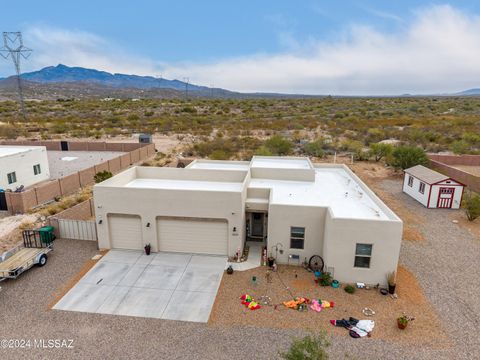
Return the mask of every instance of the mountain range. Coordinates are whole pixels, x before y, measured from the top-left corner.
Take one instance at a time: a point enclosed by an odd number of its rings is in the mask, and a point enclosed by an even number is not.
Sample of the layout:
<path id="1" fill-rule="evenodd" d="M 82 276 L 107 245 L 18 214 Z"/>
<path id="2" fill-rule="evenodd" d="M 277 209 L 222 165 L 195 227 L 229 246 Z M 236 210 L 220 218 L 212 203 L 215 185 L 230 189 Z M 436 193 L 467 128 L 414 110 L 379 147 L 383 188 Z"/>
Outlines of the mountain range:
<path id="1" fill-rule="evenodd" d="M 37 99 L 80 98 L 105 97 L 131 98 L 135 97 L 148 98 L 181 98 L 186 96 L 193 97 L 241 98 L 268 97 L 294 98 L 299 97 L 324 97 L 317 96 L 270 93 L 254 93 L 250 94 L 235 92 L 220 88 L 213 88 L 184 82 L 176 79 L 172 80 L 150 76 L 144 76 L 113 73 L 80 67 L 71 67 L 61 64 L 50 66 L 37 71 L 25 73 L 21 75 L 24 91 L 26 98 Z M 0 100 L 16 98 L 16 78 L 11 76 L 6 78 L 0 78 Z M 480 96 L 480 88 L 475 88 L 453 94 L 432 94 L 432 96 Z M 414 95 L 401 95 L 405 96 L 416 96 Z"/>

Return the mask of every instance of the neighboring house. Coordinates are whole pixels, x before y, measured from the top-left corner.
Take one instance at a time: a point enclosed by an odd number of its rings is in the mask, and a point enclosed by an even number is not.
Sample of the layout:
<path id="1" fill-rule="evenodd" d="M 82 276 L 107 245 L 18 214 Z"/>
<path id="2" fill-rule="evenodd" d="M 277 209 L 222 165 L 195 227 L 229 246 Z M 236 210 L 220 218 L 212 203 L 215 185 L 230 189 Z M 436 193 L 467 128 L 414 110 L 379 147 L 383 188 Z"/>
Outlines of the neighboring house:
<path id="1" fill-rule="evenodd" d="M 46 147 L 42 146 L 0 146 L 0 189 L 13 191 L 22 186 L 27 187 L 46 180 L 50 178 L 49 166 Z"/>
<path id="2" fill-rule="evenodd" d="M 447 176 L 425 167 L 421 165 L 418 165 L 405 170 L 404 171 L 403 191 L 421 203 L 428 208 L 441 208 L 456 209 L 460 208 L 465 185 Z"/>
<path id="3" fill-rule="evenodd" d="M 386 274 L 397 269 L 403 225 L 401 220 L 346 166 L 325 164 L 313 166 L 308 158 L 255 157 L 249 162 L 196 160 L 185 168 L 133 167 L 95 186 L 94 196 L 99 248 L 140 249 L 150 243 L 153 251 L 200 253 L 234 256 L 237 251 L 242 251 L 247 240 L 263 242 L 278 263 L 297 265 L 314 255 L 320 255 L 324 260 L 326 269 L 342 282 L 386 283 Z"/>

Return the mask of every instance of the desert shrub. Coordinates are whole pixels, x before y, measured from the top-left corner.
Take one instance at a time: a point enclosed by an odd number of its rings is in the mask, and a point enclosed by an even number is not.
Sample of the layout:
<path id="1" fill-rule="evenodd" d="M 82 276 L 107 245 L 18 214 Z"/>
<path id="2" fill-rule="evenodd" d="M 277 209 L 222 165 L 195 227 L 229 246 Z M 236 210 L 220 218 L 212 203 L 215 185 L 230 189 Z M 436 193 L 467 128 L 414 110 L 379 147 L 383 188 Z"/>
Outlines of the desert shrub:
<path id="1" fill-rule="evenodd" d="M 416 165 L 425 165 L 428 163 L 428 159 L 423 149 L 418 147 L 410 146 L 400 146 L 395 148 L 392 152 L 391 156 L 388 160 L 388 164 L 393 166 L 399 169 L 406 169 L 412 167 Z"/>
<path id="2" fill-rule="evenodd" d="M 326 349 L 330 346 L 330 342 L 328 340 L 324 331 L 322 331 L 317 334 L 310 334 L 302 338 L 294 339 L 288 351 L 280 353 L 280 357 L 286 360 L 325 360 L 329 358 L 328 353 Z"/>
<path id="3" fill-rule="evenodd" d="M 356 290 L 356 289 L 353 285 L 349 284 L 347 284 L 344 289 L 344 291 L 350 294 L 354 294 Z"/>
<path id="4" fill-rule="evenodd" d="M 0 138 L 13 139 L 15 139 L 18 135 L 18 128 L 12 125 L 0 125 Z"/>
<path id="5" fill-rule="evenodd" d="M 228 160 L 231 156 L 224 151 L 219 149 L 215 150 L 209 155 L 209 157 L 210 159 L 215 160 Z"/>
<path id="6" fill-rule="evenodd" d="M 274 155 L 271 150 L 270 150 L 264 146 L 259 147 L 255 153 L 255 155 L 264 156 L 270 156 Z"/>
<path id="7" fill-rule="evenodd" d="M 375 160 L 377 162 L 391 154 L 393 150 L 393 146 L 391 144 L 379 143 L 371 143 L 369 149 L 370 147 L 370 154 Z"/>
<path id="8" fill-rule="evenodd" d="M 470 152 L 471 150 L 471 146 L 467 141 L 463 140 L 456 140 L 450 144 L 450 149 L 456 154 L 465 154 Z"/>
<path id="9" fill-rule="evenodd" d="M 292 143 L 287 139 L 279 135 L 275 135 L 266 140 L 263 146 L 267 149 L 274 155 L 287 155 L 291 153 L 292 149 Z"/>
<path id="10" fill-rule="evenodd" d="M 104 170 L 105 171 L 101 171 L 95 174 L 94 177 L 95 183 L 100 183 L 112 177 L 113 175 L 110 171 Z"/>
<path id="11" fill-rule="evenodd" d="M 464 208 L 467 218 L 469 221 L 473 221 L 477 218 L 480 217 L 480 195 L 473 192 L 467 190 L 464 195 L 462 203 L 462 207 Z"/>
<path id="12" fill-rule="evenodd" d="M 322 139 L 318 139 L 314 141 L 306 143 L 304 146 L 304 151 L 306 155 L 317 157 L 324 157 L 325 153 L 323 149 L 324 145 L 324 143 Z"/>

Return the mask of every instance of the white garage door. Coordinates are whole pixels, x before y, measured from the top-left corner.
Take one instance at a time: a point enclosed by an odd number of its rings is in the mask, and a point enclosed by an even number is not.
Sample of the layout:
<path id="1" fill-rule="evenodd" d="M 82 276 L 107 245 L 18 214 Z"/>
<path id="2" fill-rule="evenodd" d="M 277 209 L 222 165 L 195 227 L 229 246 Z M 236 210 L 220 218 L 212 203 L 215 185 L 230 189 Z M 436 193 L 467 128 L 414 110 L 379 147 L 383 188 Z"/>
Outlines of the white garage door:
<path id="1" fill-rule="evenodd" d="M 228 238 L 226 221 L 213 221 L 205 219 L 163 219 L 157 219 L 157 233 L 159 244 L 159 251 L 199 253 L 221 255 L 227 255 L 227 246 Z"/>
<path id="2" fill-rule="evenodd" d="M 116 215 L 109 215 L 108 218 L 109 227 L 111 243 L 111 247 L 114 249 L 142 249 L 141 224 L 141 220 L 139 216 L 114 214 Z"/>

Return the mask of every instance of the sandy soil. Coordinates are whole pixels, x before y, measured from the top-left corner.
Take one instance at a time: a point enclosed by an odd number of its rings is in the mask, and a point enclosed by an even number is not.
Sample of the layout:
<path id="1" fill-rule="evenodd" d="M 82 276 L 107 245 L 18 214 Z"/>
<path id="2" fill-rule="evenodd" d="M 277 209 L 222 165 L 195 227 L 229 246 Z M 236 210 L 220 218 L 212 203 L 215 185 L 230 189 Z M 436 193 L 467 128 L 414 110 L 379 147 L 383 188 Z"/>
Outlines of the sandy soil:
<path id="1" fill-rule="evenodd" d="M 456 169 L 461 170 L 468 173 L 476 176 L 480 176 L 480 166 L 459 165 L 458 165 L 449 165 L 452 167 Z"/>
<path id="2" fill-rule="evenodd" d="M 16 246 L 21 240 L 21 232 L 20 227 L 30 223 L 35 223 L 38 219 L 37 215 L 29 214 L 21 214 L 23 215 L 8 216 L 0 219 L 0 254 Z"/>
<path id="3" fill-rule="evenodd" d="M 342 289 L 335 289 L 331 287 L 322 287 L 314 283 L 314 275 L 301 268 L 290 266 L 280 266 L 278 274 L 273 274 L 271 284 L 267 283 L 265 276 L 266 268 L 262 267 L 229 275 L 224 275 L 209 321 L 211 326 L 249 325 L 270 328 L 298 328 L 314 330 L 321 328 L 334 335 L 347 337 L 348 333 L 345 329 L 332 326 L 328 320 L 352 317 L 359 319 L 373 319 L 376 324 L 371 337 L 395 343 L 405 343 L 433 347 L 450 346 L 450 342 L 435 312 L 425 297 L 414 275 L 403 267 L 399 267 L 397 278 L 397 299 L 382 295 L 376 289 L 366 290 L 357 289 L 354 294 L 348 294 Z M 318 313 L 311 310 L 304 312 L 289 309 L 282 305 L 282 302 L 291 300 L 292 295 L 310 298 L 318 298 L 335 302 L 335 308 L 325 309 Z M 245 308 L 239 299 L 244 292 L 259 300 L 262 295 L 269 295 L 273 304 L 254 311 Z M 398 330 L 395 319 L 404 312 L 415 317 L 415 321 L 411 322 L 406 331 Z M 362 314 L 362 309 L 366 307 L 371 308 L 377 313 L 369 318 Z M 252 276 L 257 276 L 258 281 L 257 285 L 252 285 Z"/>

